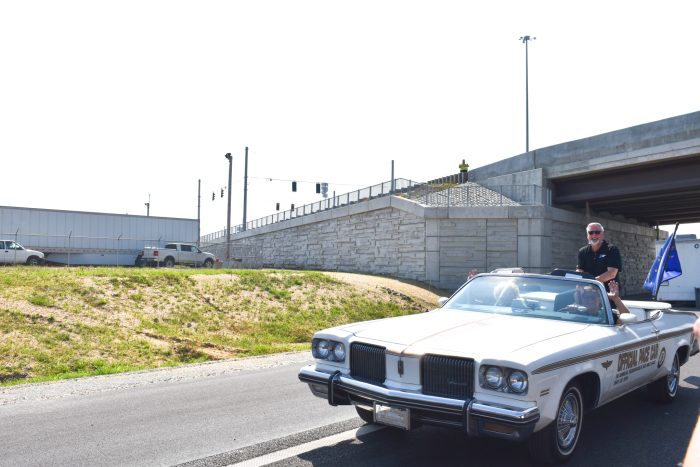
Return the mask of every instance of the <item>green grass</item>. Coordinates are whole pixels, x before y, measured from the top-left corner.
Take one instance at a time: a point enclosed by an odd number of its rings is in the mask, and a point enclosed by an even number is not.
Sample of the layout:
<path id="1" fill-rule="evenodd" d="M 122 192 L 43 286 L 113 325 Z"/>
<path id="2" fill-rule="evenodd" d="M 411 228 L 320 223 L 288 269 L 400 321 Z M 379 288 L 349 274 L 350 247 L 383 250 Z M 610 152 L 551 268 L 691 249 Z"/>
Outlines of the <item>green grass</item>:
<path id="1" fill-rule="evenodd" d="M 336 280 L 322 272 L 273 270 L 223 270 L 108 268 L 33 268 L 16 266 L 0 268 L 0 386 L 97 375 L 229 358 L 308 349 L 313 331 L 345 323 L 412 313 L 429 308 L 432 304 L 414 300 L 406 300 L 378 287 L 369 292 Z"/>

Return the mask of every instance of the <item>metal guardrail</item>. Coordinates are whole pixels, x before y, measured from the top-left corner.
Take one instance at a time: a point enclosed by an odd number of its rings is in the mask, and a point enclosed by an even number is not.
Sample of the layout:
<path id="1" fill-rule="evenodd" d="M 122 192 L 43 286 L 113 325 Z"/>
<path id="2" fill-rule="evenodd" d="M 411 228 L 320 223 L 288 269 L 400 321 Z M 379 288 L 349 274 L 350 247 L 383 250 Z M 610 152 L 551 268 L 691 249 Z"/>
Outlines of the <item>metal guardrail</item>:
<path id="1" fill-rule="evenodd" d="M 528 205 L 551 205 L 551 190 L 535 185 L 503 185 L 486 187 L 472 182 L 463 182 L 465 176 L 461 173 L 426 182 L 417 182 L 401 178 L 375 185 L 263 217 L 231 227 L 231 234 L 239 233 L 272 224 L 370 199 L 391 195 L 401 196 L 427 206 L 451 207 L 462 206 L 505 206 Z M 201 244 L 210 244 L 227 236 L 226 228 L 200 237 Z"/>
<path id="2" fill-rule="evenodd" d="M 241 224 L 231 227 L 231 233 L 233 234 L 289 220 L 322 211 L 356 203 L 362 201 L 405 191 L 420 183 L 400 178 L 394 180 L 393 187 L 390 181 L 360 189 L 333 197 L 270 215 L 247 222 L 245 226 Z M 227 234 L 226 229 L 224 229 L 199 237 L 202 243 L 211 243 L 220 238 L 225 238 Z"/>

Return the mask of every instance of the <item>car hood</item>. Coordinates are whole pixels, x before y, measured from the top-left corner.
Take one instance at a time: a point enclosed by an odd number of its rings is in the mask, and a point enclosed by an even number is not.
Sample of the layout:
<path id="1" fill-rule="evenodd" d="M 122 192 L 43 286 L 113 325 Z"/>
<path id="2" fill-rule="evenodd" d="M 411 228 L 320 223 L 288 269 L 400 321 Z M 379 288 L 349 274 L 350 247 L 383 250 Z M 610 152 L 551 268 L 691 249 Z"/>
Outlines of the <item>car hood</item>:
<path id="1" fill-rule="evenodd" d="M 414 353 L 435 352 L 477 354 L 506 355 L 529 346 L 585 330 L 589 325 L 577 323 L 522 316 L 492 314 L 460 310 L 441 309 L 429 313 L 358 323 L 340 327 L 345 331 L 354 335 L 356 339 L 384 344 L 390 351 Z"/>

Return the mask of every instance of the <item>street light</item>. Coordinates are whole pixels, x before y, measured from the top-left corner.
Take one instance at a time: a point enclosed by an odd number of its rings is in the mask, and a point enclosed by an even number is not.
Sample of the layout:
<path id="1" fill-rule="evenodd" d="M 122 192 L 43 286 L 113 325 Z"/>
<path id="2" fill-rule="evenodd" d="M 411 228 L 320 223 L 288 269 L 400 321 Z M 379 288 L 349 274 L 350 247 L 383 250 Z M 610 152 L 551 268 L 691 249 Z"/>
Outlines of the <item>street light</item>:
<path id="1" fill-rule="evenodd" d="M 227 240 L 226 255 L 226 259 L 230 261 L 230 253 L 231 231 L 231 195 L 232 173 L 232 158 L 231 153 L 226 153 L 225 158 L 229 160 L 228 183 L 228 197 L 227 220 Z"/>
<path id="2" fill-rule="evenodd" d="M 526 152 L 529 152 L 529 107 L 528 84 L 528 43 L 530 40 L 534 40 L 537 38 L 527 35 L 519 38 L 525 45 L 526 55 L 525 69 L 526 93 Z"/>

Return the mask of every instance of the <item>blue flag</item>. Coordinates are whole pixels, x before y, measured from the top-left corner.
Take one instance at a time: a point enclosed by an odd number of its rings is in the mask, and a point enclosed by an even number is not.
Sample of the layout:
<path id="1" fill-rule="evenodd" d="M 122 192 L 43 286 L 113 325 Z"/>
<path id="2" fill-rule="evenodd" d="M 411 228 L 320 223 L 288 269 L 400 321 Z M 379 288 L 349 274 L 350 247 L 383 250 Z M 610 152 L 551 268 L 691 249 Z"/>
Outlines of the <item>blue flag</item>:
<path id="1" fill-rule="evenodd" d="M 656 298 L 661 283 L 672 279 L 681 275 L 682 271 L 680 262 L 676 248 L 675 241 L 676 229 L 673 234 L 666 239 L 657 256 L 642 287 L 652 292 L 653 297 Z"/>

